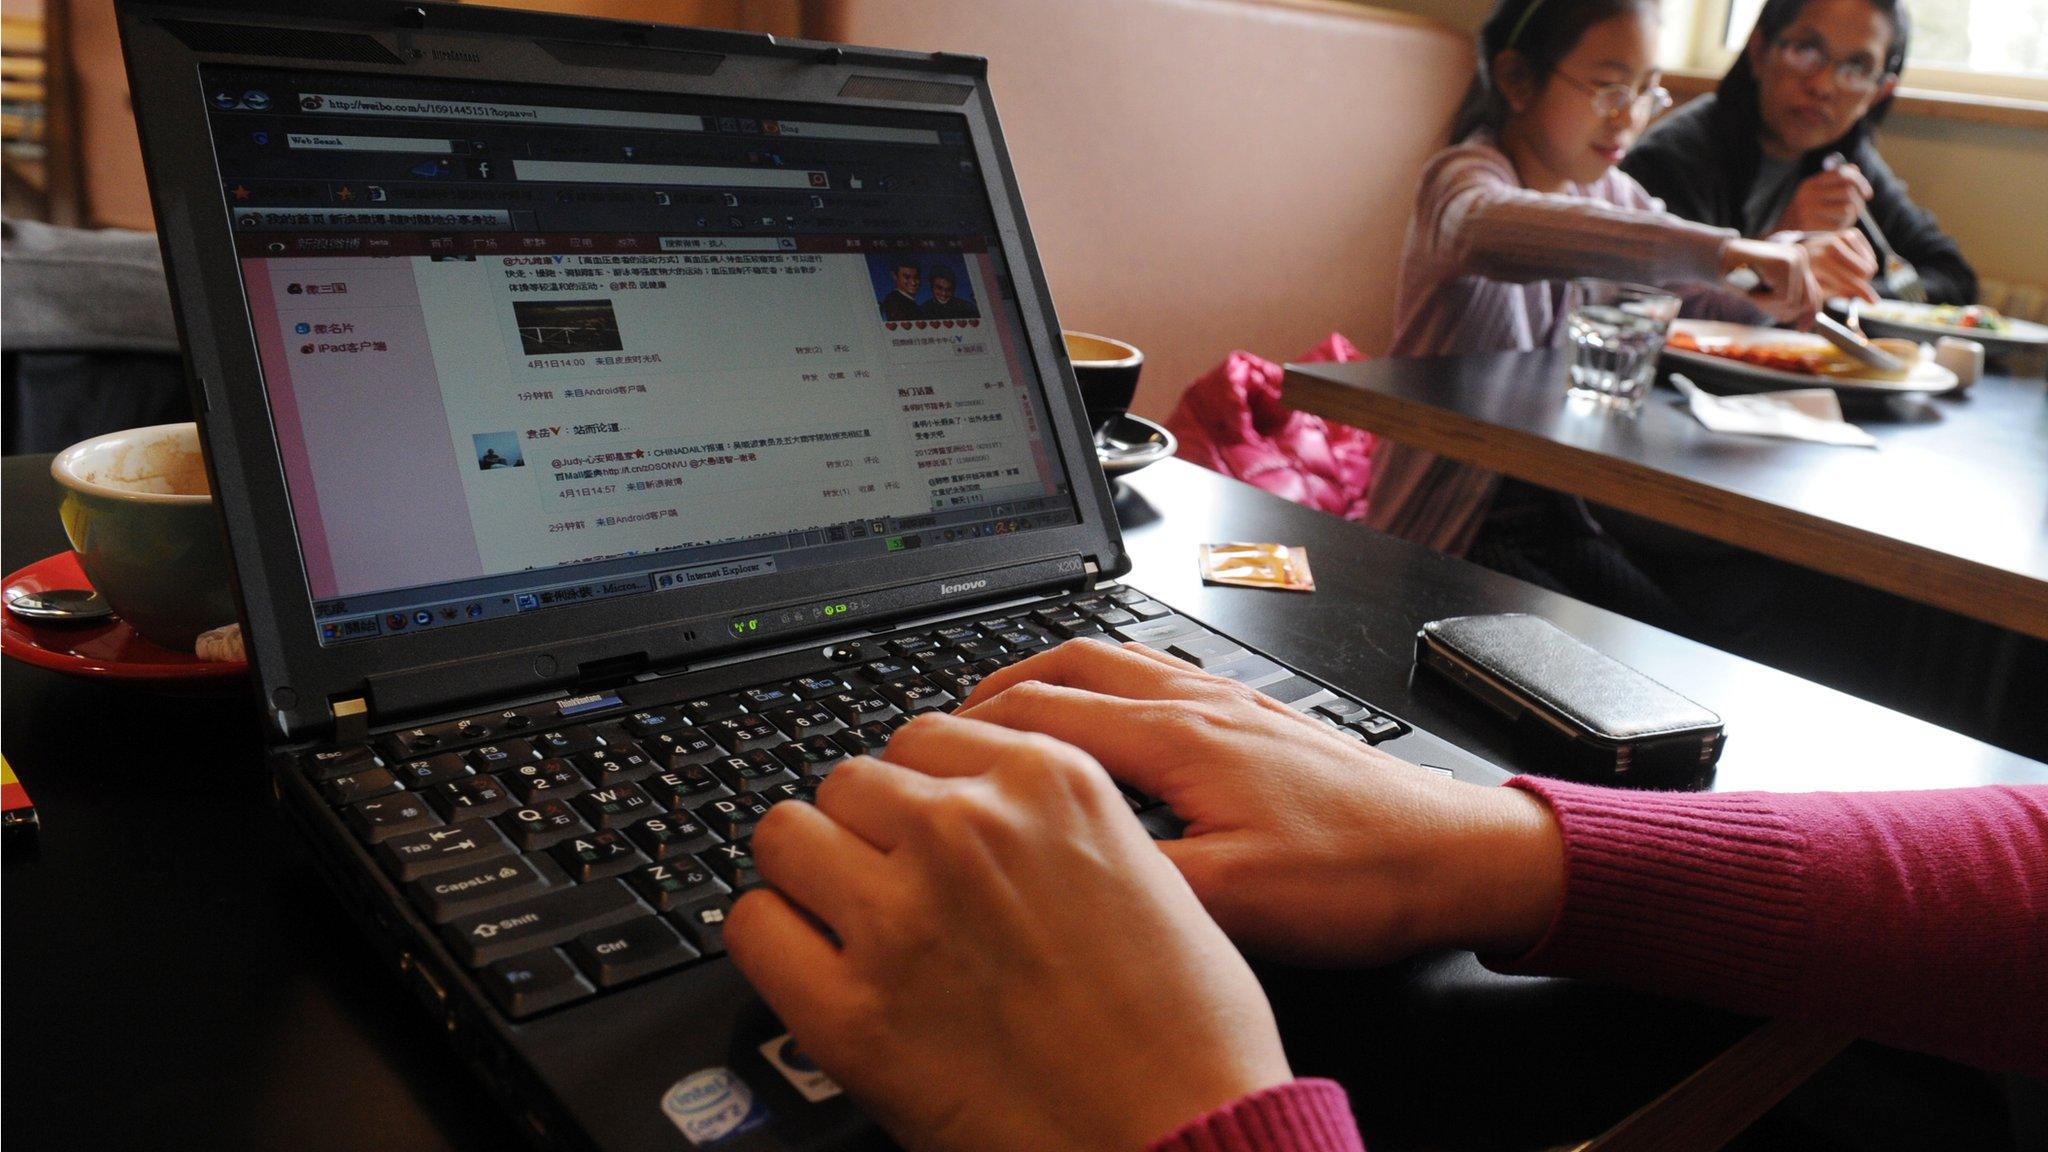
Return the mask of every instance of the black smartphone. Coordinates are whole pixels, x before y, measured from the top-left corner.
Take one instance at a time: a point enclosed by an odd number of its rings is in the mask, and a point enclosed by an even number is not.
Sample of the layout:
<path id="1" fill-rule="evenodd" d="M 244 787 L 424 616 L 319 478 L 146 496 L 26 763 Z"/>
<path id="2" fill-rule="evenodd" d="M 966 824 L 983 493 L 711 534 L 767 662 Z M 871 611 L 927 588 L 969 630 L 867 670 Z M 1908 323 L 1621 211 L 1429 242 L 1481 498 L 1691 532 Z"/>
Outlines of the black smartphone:
<path id="1" fill-rule="evenodd" d="M 1699 786 L 1719 758 L 1726 739 L 1719 715 L 1655 680 L 1589 646 L 1542 618 L 1521 613 L 1448 618 L 1426 623 L 1417 634 L 1416 665 L 1466 691 L 1514 723 L 1542 773 L 1602 783 L 1671 788 Z"/>

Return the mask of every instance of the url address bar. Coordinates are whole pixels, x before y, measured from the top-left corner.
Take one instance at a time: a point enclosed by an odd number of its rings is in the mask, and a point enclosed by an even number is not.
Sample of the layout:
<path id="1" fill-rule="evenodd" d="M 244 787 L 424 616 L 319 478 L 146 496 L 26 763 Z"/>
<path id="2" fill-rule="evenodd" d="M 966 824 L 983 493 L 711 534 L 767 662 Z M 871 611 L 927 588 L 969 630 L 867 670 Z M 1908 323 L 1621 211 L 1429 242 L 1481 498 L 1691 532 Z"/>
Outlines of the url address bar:
<path id="1" fill-rule="evenodd" d="M 527 181 L 721 187 L 824 188 L 830 186 L 825 172 L 783 169 L 762 169 L 693 165 L 676 165 L 519 159 L 512 161 L 515 178 Z"/>

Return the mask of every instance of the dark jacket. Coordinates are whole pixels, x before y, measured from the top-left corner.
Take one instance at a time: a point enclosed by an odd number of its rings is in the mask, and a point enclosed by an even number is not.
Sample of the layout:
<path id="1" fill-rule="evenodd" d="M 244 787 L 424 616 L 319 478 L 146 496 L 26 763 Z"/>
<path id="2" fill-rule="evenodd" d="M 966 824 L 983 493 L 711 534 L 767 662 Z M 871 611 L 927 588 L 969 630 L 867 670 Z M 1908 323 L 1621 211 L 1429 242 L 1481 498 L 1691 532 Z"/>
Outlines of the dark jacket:
<path id="1" fill-rule="evenodd" d="M 1757 125 L 1746 125 L 1713 93 L 1695 99 L 1654 126 L 1627 155 L 1620 166 L 1677 216 L 1708 224 L 1743 229 L 1743 206 L 1762 162 Z M 1977 300 L 1977 279 L 1954 240 L 1942 232 L 1933 215 L 1909 200 L 1905 186 L 1885 164 L 1867 133 L 1858 131 L 1834 147 L 1817 149 L 1800 158 L 1794 179 L 1803 179 L 1821 170 L 1825 156 L 1836 149 L 1859 168 L 1874 190 L 1868 212 L 1898 255 L 1917 268 L 1931 302 L 1965 304 Z"/>

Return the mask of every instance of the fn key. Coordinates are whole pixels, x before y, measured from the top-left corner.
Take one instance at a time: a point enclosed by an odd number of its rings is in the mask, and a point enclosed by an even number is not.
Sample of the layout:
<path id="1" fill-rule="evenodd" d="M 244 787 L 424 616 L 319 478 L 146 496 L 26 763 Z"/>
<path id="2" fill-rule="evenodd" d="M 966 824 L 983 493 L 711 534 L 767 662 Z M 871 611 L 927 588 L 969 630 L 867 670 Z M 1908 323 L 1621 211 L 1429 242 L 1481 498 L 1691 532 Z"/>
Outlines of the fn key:
<path id="1" fill-rule="evenodd" d="M 482 975 L 482 982 L 507 1016 L 519 1019 L 592 995 L 594 988 L 557 949 L 547 948 L 506 959 L 489 966 Z"/>

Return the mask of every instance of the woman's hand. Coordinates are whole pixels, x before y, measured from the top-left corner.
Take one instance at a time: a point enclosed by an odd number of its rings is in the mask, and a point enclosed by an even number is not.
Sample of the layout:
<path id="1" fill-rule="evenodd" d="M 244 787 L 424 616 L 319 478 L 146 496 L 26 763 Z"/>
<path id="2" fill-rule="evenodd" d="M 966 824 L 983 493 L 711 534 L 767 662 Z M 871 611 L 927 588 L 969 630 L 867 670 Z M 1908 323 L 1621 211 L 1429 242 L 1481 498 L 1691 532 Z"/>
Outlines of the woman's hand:
<path id="1" fill-rule="evenodd" d="M 1761 283 L 1750 295 L 1752 302 L 1779 321 L 1808 326 L 1825 299 L 1813 272 L 1807 250 L 1795 243 L 1738 238 L 1728 241 L 1722 251 L 1722 271 L 1726 274 L 1745 267 L 1755 273 Z"/>
<path id="2" fill-rule="evenodd" d="M 757 866 L 772 888 L 749 892 L 732 909 L 725 936 L 733 959 L 812 1057 L 908 1148 L 1031 1152 L 1051 1148 L 1137 1149 L 1211 1109 L 1291 1078 L 1269 1007 L 1246 964 L 1142 829 L 1102 767 L 1072 746 L 984 723 L 933 715 L 918 718 L 895 733 L 885 762 L 862 757 L 839 766 L 819 789 L 816 806 L 790 800 L 773 807 L 752 839 Z"/>
<path id="3" fill-rule="evenodd" d="M 1832 169 L 1821 171 L 1801 181 L 1776 224 L 1776 231 L 1840 232 L 1856 226 L 1859 206 L 1871 199 L 1874 193 L 1867 179 L 1854 164 L 1842 164 Z"/>
<path id="4" fill-rule="evenodd" d="M 1542 800 L 1523 792 L 1455 782 L 1344 737 L 1248 688 L 1134 644 L 1121 647 L 1076 640 L 987 677 L 959 715 L 1052 736 L 1087 751 L 1119 779 L 1166 802 L 1189 824 L 1182 839 L 1159 844 L 1219 923 L 1249 952 L 1299 962 L 1332 965 L 1373 964 L 1446 945 L 1519 954 L 1538 942 L 1562 903 L 1563 851 L 1558 828 Z"/>

